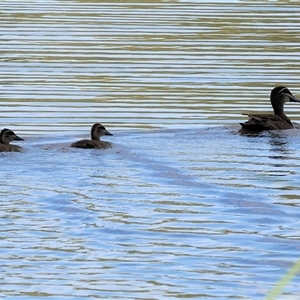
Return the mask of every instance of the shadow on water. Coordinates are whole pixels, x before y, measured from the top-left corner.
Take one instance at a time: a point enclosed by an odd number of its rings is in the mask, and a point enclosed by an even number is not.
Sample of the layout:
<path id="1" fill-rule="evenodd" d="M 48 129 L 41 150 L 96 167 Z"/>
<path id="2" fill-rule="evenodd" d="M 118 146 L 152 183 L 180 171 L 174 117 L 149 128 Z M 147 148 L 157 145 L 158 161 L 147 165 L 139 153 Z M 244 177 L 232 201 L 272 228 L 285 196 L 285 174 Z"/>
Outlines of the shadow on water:
<path id="1" fill-rule="evenodd" d="M 117 132 L 114 137 L 115 142 L 113 148 L 105 151 L 73 149 L 68 147 L 72 141 L 71 137 L 61 138 L 62 144 L 55 143 L 56 138 L 47 138 L 47 142 L 34 139 L 33 146 L 29 143 L 24 155 L 30 157 L 25 160 L 33 161 L 38 156 L 44 157 L 43 167 L 53 168 L 52 156 L 56 156 L 56 165 L 65 168 L 75 168 L 78 172 L 91 170 L 101 169 L 101 176 L 111 178 L 110 170 L 124 179 L 126 176 L 129 181 L 131 171 L 133 177 L 141 179 L 149 185 L 159 185 L 194 190 L 194 192 L 203 195 L 210 204 L 211 196 L 223 202 L 232 197 L 239 199 L 240 203 L 253 197 L 256 199 L 258 191 L 266 196 L 271 193 L 269 185 L 274 183 L 272 178 L 265 175 L 282 176 L 285 183 L 290 175 L 293 180 L 291 167 L 296 168 L 299 158 L 296 142 L 299 135 L 298 130 L 289 130 L 274 132 L 267 132 L 251 135 L 239 135 L 236 126 L 231 127 L 215 127 L 200 129 L 181 129 L 129 132 Z M 255 200 L 252 205 L 261 205 Z M 118 166 L 127 166 L 123 168 L 119 170 Z M 276 184 L 279 188 L 279 180 Z M 30 151 L 34 152 L 34 157 Z M 270 198 L 268 202 L 272 202 Z"/>

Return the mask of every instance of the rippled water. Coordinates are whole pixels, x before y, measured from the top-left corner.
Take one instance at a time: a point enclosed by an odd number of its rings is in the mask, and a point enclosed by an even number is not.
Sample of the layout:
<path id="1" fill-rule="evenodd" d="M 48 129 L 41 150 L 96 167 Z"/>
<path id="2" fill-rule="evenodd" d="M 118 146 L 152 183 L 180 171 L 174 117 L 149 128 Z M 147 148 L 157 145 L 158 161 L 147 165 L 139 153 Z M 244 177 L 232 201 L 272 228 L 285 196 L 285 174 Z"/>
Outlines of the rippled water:
<path id="1" fill-rule="evenodd" d="M 299 11 L 297 2 L 281 1 L 259 3 L 255 1 L 165 2 L 120 3 L 92 1 L 1 1 L 0 6 L 0 128 L 8 127 L 24 138 L 22 153 L 0 153 L 1 237 L 1 273 L 0 296 L 9 299 L 20 297 L 62 299 L 86 298 L 125 299 L 262 299 L 299 257 L 299 227 L 300 131 L 296 129 L 249 136 L 238 134 L 238 123 L 246 119 L 240 114 L 251 111 L 270 111 L 269 92 L 277 84 L 287 85 L 295 95 L 299 95 L 300 58 Z M 71 142 L 88 135 L 93 122 L 102 122 L 115 136 L 104 138 L 114 143 L 109 150 L 81 150 L 68 147 Z M 283 299 L 300 296 L 297 278 L 284 289 Z M 285 111 L 296 122 L 300 122 L 300 106 L 288 103 Z"/>

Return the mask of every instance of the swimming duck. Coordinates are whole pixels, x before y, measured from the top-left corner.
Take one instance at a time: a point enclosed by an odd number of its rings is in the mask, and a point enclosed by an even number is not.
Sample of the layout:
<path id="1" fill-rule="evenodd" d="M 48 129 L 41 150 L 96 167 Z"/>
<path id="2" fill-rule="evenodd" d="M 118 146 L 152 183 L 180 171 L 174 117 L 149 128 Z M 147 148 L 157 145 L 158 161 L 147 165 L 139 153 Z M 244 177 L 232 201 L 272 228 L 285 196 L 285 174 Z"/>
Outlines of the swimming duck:
<path id="1" fill-rule="evenodd" d="M 0 152 L 9 152 L 14 151 L 19 152 L 22 148 L 18 146 L 14 145 L 10 145 L 10 142 L 15 140 L 17 141 L 21 141 L 25 140 L 21 138 L 15 134 L 12 130 L 5 128 L 0 132 Z"/>
<path id="2" fill-rule="evenodd" d="M 243 129 L 240 130 L 253 131 L 273 130 L 280 129 L 289 129 L 294 128 L 294 126 L 290 119 L 284 114 L 284 104 L 289 101 L 292 102 L 300 102 L 300 99 L 297 99 L 289 90 L 289 89 L 283 86 L 277 86 L 271 91 L 270 98 L 271 103 L 273 108 L 274 114 L 246 114 L 249 116 L 249 120 L 244 123 L 240 123 Z"/>
<path id="3" fill-rule="evenodd" d="M 112 136 L 114 134 L 112 134 L 108 131 L 106 129 L 103 125 L 99 123 L 96 123 L 92 126 L 91 131 L 91 140 L 87 139 L 82 140 L 75 142 L 71 144 L 71 147 L 81 148 L 88 149 L 106 149 L 110 147 L 111 147 L 111 143 L 103 141 L 100 140 L 100 137 L 106 135 Z"/>

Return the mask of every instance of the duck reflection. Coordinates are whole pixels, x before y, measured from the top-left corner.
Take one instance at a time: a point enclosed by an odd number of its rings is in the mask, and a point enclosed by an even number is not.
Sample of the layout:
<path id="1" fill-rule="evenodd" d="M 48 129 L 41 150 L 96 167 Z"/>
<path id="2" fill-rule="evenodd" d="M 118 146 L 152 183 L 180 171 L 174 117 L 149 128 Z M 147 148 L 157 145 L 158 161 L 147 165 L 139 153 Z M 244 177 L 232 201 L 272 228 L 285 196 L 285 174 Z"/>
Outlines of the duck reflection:
<path id="1" fill-rule="evenodd" d="M 277 160 L 286 160 L 290 159 L 290 155 L 291 151 L 289 145 L 289 137 L 286 133 L 275 131 L 269 131 L 270 134 L 269 138 L 268 143 L 271 147 L 270 152 L 275 154 L 269 156 L 269 158 Z M 283 164 L 279 165 L 282 166 L 282 165 Z"/>

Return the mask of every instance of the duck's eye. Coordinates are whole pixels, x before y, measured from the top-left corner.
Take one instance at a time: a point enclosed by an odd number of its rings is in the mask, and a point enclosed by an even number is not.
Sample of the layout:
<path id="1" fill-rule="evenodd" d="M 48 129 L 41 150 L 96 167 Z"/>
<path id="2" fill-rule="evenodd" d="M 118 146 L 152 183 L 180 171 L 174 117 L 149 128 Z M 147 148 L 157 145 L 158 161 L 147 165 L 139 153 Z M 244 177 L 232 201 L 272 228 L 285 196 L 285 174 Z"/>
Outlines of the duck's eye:
<path id="1" fill-rule="evenodd" d="M 283 88 L 280 92 L 280 95 L 282 93 L 286 93 L 291 94 L 291 93 L 287 88 Z"/>
<path id="2" fill-rule="evenodd" d="M 11 136 L 15 134 L 12 132 L 7 132 L 6 135 L 6 137 L 10 137 Z"/>

